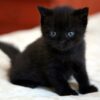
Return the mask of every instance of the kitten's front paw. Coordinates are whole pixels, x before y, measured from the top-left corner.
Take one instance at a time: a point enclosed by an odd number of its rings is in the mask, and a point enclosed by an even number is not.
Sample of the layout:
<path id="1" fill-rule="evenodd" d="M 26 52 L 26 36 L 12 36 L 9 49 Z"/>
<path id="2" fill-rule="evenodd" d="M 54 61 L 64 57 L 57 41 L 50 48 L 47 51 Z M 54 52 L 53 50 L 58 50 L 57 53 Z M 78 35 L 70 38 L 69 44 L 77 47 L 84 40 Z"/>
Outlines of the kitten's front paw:
<path id="1" fill-rule="evenodd" d="M 75 90 L 69 89 L 71 90 L 63 91 L 56 91 L 56 94 L 57 92 L 60 96 L 73 95 L 78 95 L 78 94 Z"/>
<path id="2" fill-rule="evenodd" d="M 83 94 L 95 92 L 99 91 L 98 90 L 95 86 L 91 85 L 87 87 L 85 87 L 79 90 L 80 93 Z"/>
<path id="3" fill-rule="evenodd" d="M 74 90 L 72 90 L 68 92 L 67 95 L 78 95 L 78 93 Z"/>

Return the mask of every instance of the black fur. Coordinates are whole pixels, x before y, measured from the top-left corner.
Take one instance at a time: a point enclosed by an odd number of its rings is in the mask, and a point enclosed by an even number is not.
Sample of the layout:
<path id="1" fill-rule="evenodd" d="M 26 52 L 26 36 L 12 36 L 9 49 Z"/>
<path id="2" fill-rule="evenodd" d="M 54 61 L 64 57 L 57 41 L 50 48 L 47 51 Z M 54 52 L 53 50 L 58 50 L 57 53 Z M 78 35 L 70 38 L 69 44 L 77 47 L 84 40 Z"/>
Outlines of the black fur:
<path id="1" fill-rule="evenodd" d="M 21 52 L 15 47 L 11 45 L 0 41 L 0 49 L 2 49 L 11 59 L 15 59 L 13 58 L 17 57 L 15 56 Z"/>
<path id="2" fill-rule="evenodd" d="M 19 53 L 13 61 L 12 59 L 12 66 L 9 73 L 10 81 L 15 84 L 24 86 L 33 87 L 40 86 L 53 87 L 56 93 L 60 95 L 77 95 L 77 92 L 71 88 L 67 82 L 69 78 L 73 75 L 79 84 L 79 92 L 83 94 L 91 92 L 96 92 L 97 90 L 98 89 L 94 86 L 90 85 L 86 70 L 85 59 L 85 45 L 84 36 L 87 24 L 88 8 L 79 9 L 75 9 L 68 7 L 63 7 L 51 9 L 43 8 L 44 7 L 39 7 L 39 11 L 41 15 L 41 28 L 43 36 L 35 42 L 31 44 L 20 54 Z"/>

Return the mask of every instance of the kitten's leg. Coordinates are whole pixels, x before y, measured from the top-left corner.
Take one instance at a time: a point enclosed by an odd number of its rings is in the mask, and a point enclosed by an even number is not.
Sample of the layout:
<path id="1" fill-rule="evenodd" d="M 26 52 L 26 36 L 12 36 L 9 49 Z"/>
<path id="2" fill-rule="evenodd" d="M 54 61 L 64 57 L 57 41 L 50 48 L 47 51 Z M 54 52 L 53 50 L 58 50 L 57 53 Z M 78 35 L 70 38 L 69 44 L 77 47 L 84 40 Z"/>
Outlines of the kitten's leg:
<path id="1" fill-rule="evenodd" d="M 12 66 L 10 70 L 9 71 L 9 76 L 10 82 L 12 82 L 14 84 L 24 86 L 33 88 L 37 86 L 38 86 L 38 82 L 35 80 L 38 80 L 37 74 L 33 74 L 36 73 L 35 70 L 33 70 L 31 66 L 32 66 L 32 65 L 28 57 L 27 58 L 23 58 L 21 55 L 16 61 L 12 63 Z"/>
<path id="2" fill-rule="evenodd" d="M 74 65 L 74 76 L 78 82 L 79 84 L 79 92 L 83 94 L 87 93 L 96 92 L 97 90 L 98 89 L 94 86 L 92 85 L 90 85 L 88 77 L 86 70 L 86 69 L 85 65 L 81 63 L 78 63 Z"/>
<path id="3" fill-rule="evenodd" d="M 19 85 L 27 87 L 34 88 L 38 86 L 37 84 L 33 82 L 28 80 L 18 79 L 19 80 L 14 79 L 10 81 L 12 82 L 12 83 L 16 85 Z"/>
<path id="4" fill-rule="evenodd" d="M 55 90 L 56 93 L 62 96 L 63 95 L 77 95 L 77 91 L 76 93 L 73 89 L 71 89 L 69 85 L 64 78 L 62 74 L 64 74 L 60 71 L 62 70 L 58 70 L 56 69 L 52 68 L 48 70 L 47 73 L 50 84 L 52 85 Z"/>

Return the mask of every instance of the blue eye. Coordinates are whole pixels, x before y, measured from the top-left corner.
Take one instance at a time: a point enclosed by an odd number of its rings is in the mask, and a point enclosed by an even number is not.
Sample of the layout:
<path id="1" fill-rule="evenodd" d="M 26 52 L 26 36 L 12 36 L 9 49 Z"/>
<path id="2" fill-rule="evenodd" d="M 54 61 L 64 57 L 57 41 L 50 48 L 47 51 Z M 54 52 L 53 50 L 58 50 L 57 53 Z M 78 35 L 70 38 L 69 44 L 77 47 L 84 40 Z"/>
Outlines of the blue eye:
<path id="1" fill-rule="evenodd" d="M 50 35 L 52 38 L 56 36 L 56 32 L 51 31 L 50 34 Z"/>
<path id="2" fill-rule="evenodd" d="M 65 35 L 68 37 L 72 38 L 75 34 L 75 32 L 69 32 Z"/>

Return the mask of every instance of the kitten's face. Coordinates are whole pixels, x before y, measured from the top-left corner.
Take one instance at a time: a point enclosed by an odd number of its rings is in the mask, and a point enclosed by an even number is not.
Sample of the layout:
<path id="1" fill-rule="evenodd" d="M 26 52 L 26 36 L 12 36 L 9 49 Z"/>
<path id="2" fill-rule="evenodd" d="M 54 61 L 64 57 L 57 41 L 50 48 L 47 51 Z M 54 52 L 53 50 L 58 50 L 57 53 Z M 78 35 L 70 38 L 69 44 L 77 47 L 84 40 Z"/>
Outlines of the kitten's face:
<path id="1" fill-rule="evenodd" d="M 53 9 L 52 10 L 41 7 L 40 6 L 39 10 L 41 14 L 41 27 L 44 38 L 49 45 L 50 46 L 56 49 L 61 51 L 65 51 L 69 49 L 78 44 L 83 40 L 85 31 L 86 29 L 87 22 L 88 8 L 78 9 L 80 10 L 75 10 L 71 8 L 65 7 L 61 8 L 57 8 Z"/>

